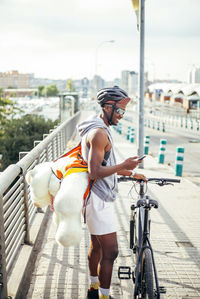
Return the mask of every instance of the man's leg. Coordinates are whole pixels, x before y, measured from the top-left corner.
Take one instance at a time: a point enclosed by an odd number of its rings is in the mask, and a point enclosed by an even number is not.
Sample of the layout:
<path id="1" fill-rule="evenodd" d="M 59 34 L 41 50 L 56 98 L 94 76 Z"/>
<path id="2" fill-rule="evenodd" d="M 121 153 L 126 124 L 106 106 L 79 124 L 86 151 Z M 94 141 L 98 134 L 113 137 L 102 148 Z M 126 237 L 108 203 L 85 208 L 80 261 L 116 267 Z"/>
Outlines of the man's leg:
<path id="1" fill-rule="evenodd" d="M 101 257 L 101 247 L 99 242 L 96 236 L 95 235 L 91 235 L 91 243 L 90 248 L 88 254 L 88 261 L 90 276 L 95 276 L 99 275 L 97 273 L 98 265 L 100 261 Z"/>
<path id="2" fill-rule="evenodd" d="M 90 299 L 97 299 L 99 298 L 98 291 L 99 286 L 98 281 L 98 277 L 97 273 L 98 265 L 100 261 L 101 257 L 101 248 L 99 242 L 96 237 L 95 235 L 91 235 L 91 243 L 90 248 L 88 254 L 88 262 L 90 277 L 90 286 L 88 292 L 87 298 Z"/>
<path id="3" fill-rule="evenodd" d="M 116 232 L 108 234 L 96 236 L 97 240 L 98 240 L 101 247 L 102 253 L 101 259 L 98 268 L 98 274 L 100 286 L 101 288 L 108 289 L 110 288 L 112 274 L 113 264 L 118 255 L 118 249 L 117 236 Z"/>

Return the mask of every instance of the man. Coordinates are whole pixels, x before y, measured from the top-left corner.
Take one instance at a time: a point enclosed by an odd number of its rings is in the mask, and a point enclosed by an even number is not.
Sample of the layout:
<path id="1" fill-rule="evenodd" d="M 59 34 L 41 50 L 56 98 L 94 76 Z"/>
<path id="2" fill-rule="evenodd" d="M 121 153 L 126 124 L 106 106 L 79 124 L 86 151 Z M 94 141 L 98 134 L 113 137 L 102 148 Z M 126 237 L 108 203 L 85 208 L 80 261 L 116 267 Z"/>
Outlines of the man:
<path id="1" fill-rule="evenodd" d="M 86 219 L 91 236 L 91 244 L 88 256 L 88 262 L 91 282 L 87 298 L 109 298 L 109 292 L 111 280 L 113 264 L 118 254 L 118 249 L 116 229 L 114 218 L 114 210 L 113 203 L 117 194 L 117 174 L 129 176 L 133 175 L 136 178 L 141 178 L 146 180 L 145 176 L 141 174 L 137 174 L 132 170 L 139 164 L 138 156 L 128 158 L 121 163 L 117 164 L 116 161 L 113 148 L 113 142 L 109 126 L 116 125 L 123 117 L 127 105 L 130 99 L 125 91 L 116 86 L 112 88 L 105 88 L 100 90 L 97 95 L 97 102 L 101 105 L 102 110 L 99 116 L 94 116 L 80 124 L 78 127 L 80 135 L 82 139 L 81 143 L 82 147 L 82 155 L 84 159 L 88 164 L 88 171 L 90 179 L 95 180 L 86 208 Z"/>

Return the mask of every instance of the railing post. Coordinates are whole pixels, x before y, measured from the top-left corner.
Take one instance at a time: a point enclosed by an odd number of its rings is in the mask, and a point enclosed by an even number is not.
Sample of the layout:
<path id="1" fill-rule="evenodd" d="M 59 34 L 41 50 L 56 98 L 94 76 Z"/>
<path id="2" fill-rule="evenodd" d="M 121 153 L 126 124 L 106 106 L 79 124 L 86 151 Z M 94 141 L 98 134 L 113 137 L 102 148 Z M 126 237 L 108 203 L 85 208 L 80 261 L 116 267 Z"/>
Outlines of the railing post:
<path id="1" fill-rule="evenodd" d="M 25 232 L 24 241 L 26 244 L 30 244 L 30 239 L 29 218 L 28 212 L 27 199 L 27 185 L 25 184 L 25 180 L 23 172 L 23 170 L 21 167 L 23 177 L 24 185 L 23 192 L 24 190 L 24 209 L 25 215 L 24 213 L 25 219 Z M 30 152 L 19 152 L 19 160 L 20 160 L 28 154 Z"/>
<path id="2" fill-rule="evenodd" d="M 35 140 L 34 143 L 34 147 L 35 147 L 43 140 Z"/>
<path id="3" fill-rule="evenodd" d="M 3 197 L 1 193 L 0 196 L 0 299 L 4 299 L 7 298 L 7 278 L 6 263 L 5 244 L 4 225 L 3 206 Z"/>

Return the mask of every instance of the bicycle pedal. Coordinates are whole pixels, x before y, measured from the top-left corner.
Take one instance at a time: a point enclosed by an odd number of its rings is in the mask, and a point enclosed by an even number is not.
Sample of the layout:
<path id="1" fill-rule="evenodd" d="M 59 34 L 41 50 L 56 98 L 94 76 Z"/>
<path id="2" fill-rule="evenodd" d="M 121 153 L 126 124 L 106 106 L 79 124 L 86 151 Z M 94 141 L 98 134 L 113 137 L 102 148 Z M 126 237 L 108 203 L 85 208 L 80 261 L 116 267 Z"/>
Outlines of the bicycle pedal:
<path id="1" fill-rule="evenodd" d="M 163 286 L 159 286 L 159 292 L 162 294 L 166 294 L 166 288 Z"/>
<path id="2" fill-rule="evenodd" d="M 131 277 L 132 271 L 131 273 L 131 268 L 128 266 L 120 266 L 118 269 L 118 278 L 121 279 L 130 279 Z"/>
<path id="3" fill-rule="evenodd" d="M 166 288 L 163 286 L 159 286 L 159 294 L 166 294 Z M 158 291 L 156 289 L 155 293 L 156 297 L 158 295 Z"/>

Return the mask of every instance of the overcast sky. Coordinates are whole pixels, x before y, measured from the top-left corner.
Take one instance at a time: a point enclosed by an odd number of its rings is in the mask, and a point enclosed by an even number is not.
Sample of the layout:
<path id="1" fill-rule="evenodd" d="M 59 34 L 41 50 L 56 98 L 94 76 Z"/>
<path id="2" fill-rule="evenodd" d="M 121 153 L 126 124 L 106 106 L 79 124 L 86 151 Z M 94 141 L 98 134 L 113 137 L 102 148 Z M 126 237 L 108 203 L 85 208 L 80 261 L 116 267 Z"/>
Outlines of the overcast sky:
<path id="1" fill-rule="evenodd" d="M 44 77 L 58 79 L 80 79 L 86 76 L 91 79 L 95 73 L 96 65 L 98 74 L 108 80 L 119 77 L 122 70 L 133 70 L 138 71 L 139 63 L 139 35 L 136 28 L 136 17 L 130 0 L 0 0 L 0 72 L 12 70 L 18 70 L 23 73 L 34 73 L 36 77 Z M 188 70 L 193 64 L 200 65 L 200 0 L 145 0 L 145 68 L 150 72 L 150 77 L 186 80 Z M 110 39 L 116 41 L 109 44 Z"/>

